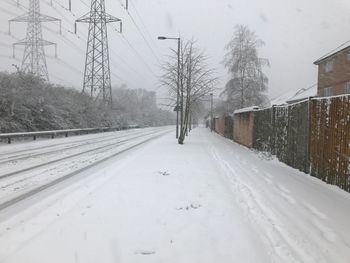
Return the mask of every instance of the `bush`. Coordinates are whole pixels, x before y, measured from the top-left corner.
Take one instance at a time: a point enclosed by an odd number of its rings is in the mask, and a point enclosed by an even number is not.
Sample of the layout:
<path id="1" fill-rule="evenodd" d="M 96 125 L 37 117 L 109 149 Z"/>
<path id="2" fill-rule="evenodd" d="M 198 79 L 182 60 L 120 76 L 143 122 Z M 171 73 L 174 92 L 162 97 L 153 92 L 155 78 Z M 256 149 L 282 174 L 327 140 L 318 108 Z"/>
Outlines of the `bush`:
<path id="1" fill-rule="evenodd" d="M 0 133 L 9 132 L 19 132 L 45 130 L 69 129 L 80 128 L 99 127 L 114 126 L 119 124 L 118 118 L 106 107 L 101 105 L 88 96 L 78 91 L 55 85 L 48 83 L 33 75 L 20 73 L 11 74 L 2 72 L 0 75 Z"/>

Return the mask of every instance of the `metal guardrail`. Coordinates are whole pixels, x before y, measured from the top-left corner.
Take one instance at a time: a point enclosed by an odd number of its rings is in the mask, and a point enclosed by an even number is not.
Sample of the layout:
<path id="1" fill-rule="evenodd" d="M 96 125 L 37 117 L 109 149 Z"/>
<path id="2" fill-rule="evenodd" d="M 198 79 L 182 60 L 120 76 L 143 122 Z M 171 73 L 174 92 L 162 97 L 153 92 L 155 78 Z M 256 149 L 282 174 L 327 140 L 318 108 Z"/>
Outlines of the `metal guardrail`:
<path id="1" fill-rule="evenodd" d="M 124 130 L 132 128 L 136 128 L 135 127 L 127 126 L 128 127 L 122 126 L 124 127 L 108 127 L 96 128 L 74 129 L 61 130 L 47 131 L 27 132 L 11 133 L 0 133 L 0 140 L 4 139 L 7 140 L 7 143 L 10 144 L 14 138 L 18 138 L 33 137 L 33 140 L 35 140 L 39 137 L 45 137 L 50 136 L 53 140 L 56 136 L 63 135 L 66 137 L 73 134 L 76 135 L 94 133 L 113 131 Z"/>

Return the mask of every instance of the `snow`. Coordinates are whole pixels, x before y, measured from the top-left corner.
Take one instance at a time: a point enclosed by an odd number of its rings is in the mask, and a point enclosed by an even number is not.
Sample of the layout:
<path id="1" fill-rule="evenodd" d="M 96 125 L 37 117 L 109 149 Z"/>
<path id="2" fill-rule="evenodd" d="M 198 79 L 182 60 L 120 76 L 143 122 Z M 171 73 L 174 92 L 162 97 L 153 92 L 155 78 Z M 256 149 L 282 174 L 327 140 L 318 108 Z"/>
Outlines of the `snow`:
<path id="1" fill-rule="evenodd" d="M 271 100 L 271 105 L 275 105 L 277 106 L 281 105 L 285 105 L 289 102 L 301 101 L 302 100 L 307 99 L 310 97 L 318 96 L 317 95 L 317 85 L 314 85 L 308 88 L 302 88 L 295 92 L 296 91 L 291 91 L 281 95 L 281 96 L 278 97 Z"/>
<path id="2" fill-rule="evenodd" d="M 350 94 L 342 94 L 333 96 L 322 97 L 318 97 L 311 99 L 314 100 L 326 100 L 324 99 L 330 100 L 336 98 L 343 98 L 345 99 L 350 97 Z"/>
<path id="3" fill-rule="evenodd" d="M 318 89 L 317 85 L 314 85 L 310 87 L 305 89 L 301 89 L 296 92 L 293 97 L 289 98 L 288 100 L 289 102 L 298 101 L 305 99 L 309 99 L 308 98 L 317 96 L 317 89 Z"/>
<path id="4" fill-rule="evenodd" d="M 21 137 L 39 135 L 52 135 L 68 133 L 79 132 L 84 132 L 101 131 L 105 131 L 112 128 L 104 127 L 100 127 L 102 128 L 94 128 L 74 129 L 57 130 L 47 131 L 42 131 L 30 132 L 26 132 L 6 133 L 0 133 L 0 138 L 17 137 Z"/>
<path id="5" fill-rule="evenodd" d="M 248 107 L 240 109 L 234 111 L 234 114 L 238 114 L 241 113 L 254 111 L 259 110 L 259 107 L 257 106 L 250 106 L 252 107 Z"/>
<path id="6" fill-rule="evenodd" d="M 14 154 L 5 154 L 5 156 L 0 156 L 0 176 L 2 188 L 0 192 L 0 204 L 3 204 L 21 196 L 49 183 L 69 175 L 93 164 L 127 149 L 130 147 L 169 129 L 170 128 L 156 128 L 137 130 L 123 133 L 121 132 L 110 133 L 105 135 L 101 134 L 94 139 L 92 136 L 83 136 L 83 139 L 69 140 L 75 142 L 49 145 L 43 150 L 44 145 L 40 147 L 41 143 L 32 150 L 23 151 L 19 154 L 17 150 Z"/>
<path id="7" fill-rule="evenodd" d="M 318 262 L 347 263 L 350 256 L 350 194 L 291 168 L 274 159 L 270 160 L 203 128 L 193 130 L 184 146 L 178 145 L 172 133 L 97 166 L 61 184 L 46 190 L 0 213 L 0 262 L 7 263 L 75 262 L 92 263 L 125 262 L 129 263 L 166 262 L 183 263 L 192 262 L 210 263 L 255 262 L 308 262 Z M 62 143 L 73 138 L 61 138 Z M 14 149 L 23 147 L 17 144 Z M 7 153 L 12 149 L 6 146 Z"/>

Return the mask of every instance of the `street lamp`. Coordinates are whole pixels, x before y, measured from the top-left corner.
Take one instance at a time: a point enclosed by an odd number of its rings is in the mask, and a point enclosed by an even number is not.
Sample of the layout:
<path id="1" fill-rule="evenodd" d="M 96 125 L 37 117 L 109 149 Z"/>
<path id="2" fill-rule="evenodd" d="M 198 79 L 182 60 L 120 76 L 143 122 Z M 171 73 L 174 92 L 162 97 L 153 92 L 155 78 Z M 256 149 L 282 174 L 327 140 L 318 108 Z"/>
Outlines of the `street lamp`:
<path id="1" fill-rule="evenodd" d="M 176 139 L 178 139 L 179 135 L 179 111 L 180 109 L 182 114 L 182 106 L 184 105 L 179 106 L 180 88 L 180 52 L 181 38 L 171 38 L 163 36 L 158 36 L 158 40 L 177 40 L 178 42 L 178 61 L 177 80 L 177 91 L 176 108 L 175 106 L 176 114 Z M 181 122 L 181 131 L 182 129 L 182 120 Z"/>
<path id="2" fill-rule="evenodd" d="M 213 123 L 214 125 L 213 116 L 213 93 L 210 93 L 211 109 L 210 113 L 211 117 L 210 124 L 210 130 L 213 131 Z"/>

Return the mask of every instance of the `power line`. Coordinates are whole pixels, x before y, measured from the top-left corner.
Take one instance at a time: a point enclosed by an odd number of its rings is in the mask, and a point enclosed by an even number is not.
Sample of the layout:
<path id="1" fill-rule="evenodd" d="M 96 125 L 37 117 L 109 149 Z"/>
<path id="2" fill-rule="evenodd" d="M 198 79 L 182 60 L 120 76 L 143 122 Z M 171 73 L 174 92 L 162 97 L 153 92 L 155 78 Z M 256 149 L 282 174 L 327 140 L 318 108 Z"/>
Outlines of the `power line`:
<path id="1" fill-rule="evenodd" d="M 122 32 L 121 34 L 122 38 L 125 42 L 127 45 L 140 61 L 141 60 L 142 62 L 147 68 L 154 77 L 157 77 L 153 70 L 152 69 L 149 65 L 140 54 L 133 46 L 130 42 L 125 36 Z M 115 32 L 120 33 L 118 29 L 112 26 Z M 81 2 L 86 6 L 89 7 L 83 0 L 78 0 Z M 124 8 L 125 8 L 122 4 L 120 5 Z"/>
<path id="2" fill-rule="evenodd" d="M 53 59 L 59 64 L 65 65 L 63 66 L 66 67 L 74 71 L 80 75 L 83 75 L 83 72 L 80 70 L 76 68 L 69 63 L 68 63 L 63 60 L 59 58 L 57 58 L 53 56 L 47 56 L 48 58 Z"/>
<path id="3" fill-rule="evenodd" d="M 141 36 L 145 42 L 147 46 L 150 50 L 153 55 L 157 61 L 159 64 L 160 62 L 158 56 L 155 52 L 153 48 L 151 46 L 146 38 L 143 33 L 139 26 L 137 24 L 133 17 L 127 9 L 126 11 L 130 18 L 132 22 Z"/>
<path id="4" fill-rule="evenodd" d="M 126 62 L 126 60 L 124 59 L 115 52 L 114 49 L 111 49 L 111 52 L 121 60 L 122 64 L 125 64 L 126 67 L 129 68 L 130 72 L 132 71 L 138 75 L 143 78 L 142 75 Z M 60 7 L 66 11 L 71 13 L 75 18 L 77 16 L 70 10 L 59 3 L 58 4 L 57 0 L 52 0 L 57 3 L 59 7 Z M 120 69 L 118 68 L 122 69 L 121 67 L 117 67 L 117 66 L 113 64 L 119 64 L 111 57 L 112 66 L 115 68 Z M 124 82 L 128 82 L 122 78 L 113 72 L 112 72 L 113 73 L 112 75 L 118 79 Z M 75 34 L 71 31 L 68 29 L 66 29 L 67 32 L 76 36 L 81 40 L 79 36 Z M 79 1 L 87 7 L 90 8 L 90 7 L 87 3 L 82 0 Z M 87 41 L 87 38 L 84 34 L 84 41 Z M 56 9 L 55 9 L 56 11 L 58 10 Z M 64 29 L 66 28 L 64 27 L 63 27 Z M 84 52 L 83 50 L 82 52 Z"/>
<path id="5" fill-rule="evenodd" d="M 12 59 L 16 61 L 20 62 L 21 60 L 17 58 L 12 57 L 14 56 L 3 55 L 5 54 L 0 54 L 0 58 L 1 57 L 9 59 Z"/>
<path id="6" fill-rule="evenodd" d="M 158 46 L 155 43 L 154 39 L 150 33 L 150 32 L 147 27 L 139 13 L 136 7 L 133 3 L 133 1 L 129 0 L 129 1 L 133 7 L 133 8 L 141 23 L 144 28 L 146 33 L 151 41 L 156 48 Z"/>
<path id="7" fill-rule="evenodd" d="M 89 33 L 87 45 L 86 59 L 84 77 L 83 92 L 89 93 L 91 97 L 99 97 L 102 92 L 102 101 L 112 107 L 112 94 L 110 64 L 107 31 L 107 23 L 121 22 L 121 20 L 106 13 L 105 8 L 105 0 L 92 0 L 91 5 L 90 12 L 77 20 L 75 22 L 85 23 L 89 23 Z"/>
<path id="8" fill-rule="evenodd" d="M 84 54 L 86 52 L 79 47 L 73 42 L 67 38 L 63 35 L 62 36 L 64 41 L 68 44 L 72 46 Z M 52 5 L 51 6 L 50 2 L 44 1 L 46 4 L 55 9 L 55 11 L 59 13 L 65 20 L 71 22 L 71 21 L 60 12 Z M 63 29 L 67 32 L 75 36 L 79 39 L 81 39 L 75 33 L 66 28 L 67 27 L 62 26 Z M 125 82 L 125 80 L 121 78 L 121 77 L 114 73 L 113 72 L 113 76 L 122 81 Z M 58 3 L 59 6 L 67 11 L 70 11 L 70 10 L 66 8 L 55 0 L 52 0 L 57 3 Z M 21 8 L 21 9 L 28 10 L 26 7 L 20 4 L 17 6 Z M 75 71 L 80 73 L 83 75 L 84 73 L 75 69 Z M 54 31 L 49 28 L 45 27 L 48 30 L 52 32 Z M 67 66 L 69 66 L 69 64 L 65 62 L 63 63 Z M 59 60 L 56 60 L 61 62 L 61 65 L 63 61 L 58 59 Z M 84 35 L 85 40 L 87 40 L 87 39 Z M 74 14 L 72 13 L 71 11 L 72 14 L 73 16 Z"/>
<path id="9" fill-rule="evenodd" d="M 28 12 L 24 15 L 19 16 L 13 19 L 9 20 L 9 26 L 11 22 L 27 22 L 27 31 L 25 40 L 14 43 L 14 46 L 19 45 L 24 45 L 25 47 L 22 63 L 21 70 L 24 72 L 29 72 L 42 77 L 49 81 L 49 78 L 46 61 L 44 46 L 53 45 L 57 44 L 43 39 L 42 34 L 42 22 L 53 22 L 58 21 L 61 25 L 61 20 L 50 16 L 44 15 L 40 13 L 40 4 L 39 0 L 30 0 L 29 4 L 29 8 Z"/>
<path id="10" fill-rule="evenodd" d="M 152 74 L 156 77 L 156 75 L 148 64 L 144 59 L 139 53 L 128 40 L 122 32 L 121 34 L 122 38 L 125 42 L 127 45 L 131 50 L 143 63 Z M 112 26 L 115 32 L 120 33 L 118 29 Z M 87 6 L 87 4 L 82 0 L 79 1 L 83 3 L 83 4 Z M 121 5 L 123 8 L 125 7 L 121 4 Z"/>
<path id="11" fill-rule="evenodd" d="M 125 34 L 121 34 L 122 38 L 127 44 L 137 57 L 140 59 L 150 72 L 151 73 L 156 77 L 156 75 L 152 69 L 144 59 L 139 53 L 128 40 L 124 35 Z"/>
<path id="12" fill-rule="evenodd" d="M 123 35 L 122 38 L 126 43 L 133 53 L 143 62 L 151 73 L 155 76 L 155 74 L 148 64 L 127 39 Z M 141 74 L 133 67 L 127 63 L 127 61 L 120 56 L 112 48 L 111 51 L 115 56 L 117 56 L 121 63 L 125 65 L 129 70 L 130 74 L 132 71 L 140 77 L 143 78 Z M 69 45 L 73 47 L 82 53 L 86 53 L 82 49 L 71 40 L 64 35 L 61 35 L 64 42 Z M 58 13 L 70 24 L 70 19 L 66 17 L 63 13 L 58 11 L 55 7 L 46 1 L 45 0 L 45 4 L 47 4 L 54 9 Z M 62 25 L 62 30 L 71 35 L 73 35 L 78 39 L 83 41 L 80 36 L 75 34 L 69 29 Z M 70 10 L 55 0 L 53 0 L 56 4 L 66 12 L 70 12 L 73 17 L 76 15 Z M 122 81 L 127 83 L 127 81 L 116 74 L 117 73 L 112 72 L 112 76 Z M 11 3 L 17 5 L 17 7 L 23 10 L 28 10 L 28 8 L 21 4 L 16 4 L 11 1 Z M 120 69 L 124 69 L 113 64 L 121 64 L 114 61 L 113 57 L 111 60 L 113 68 Z M 48 27 L 42 26 L 47 30 L 54 33 L 54 31 Z M 84 1 L 80 0 L 85 6 L 89 7 Z M 85 36 L 82 37 L 86 40 L 88 38 Z M 8 9 L 3 11 L 8 13 Z"/>

